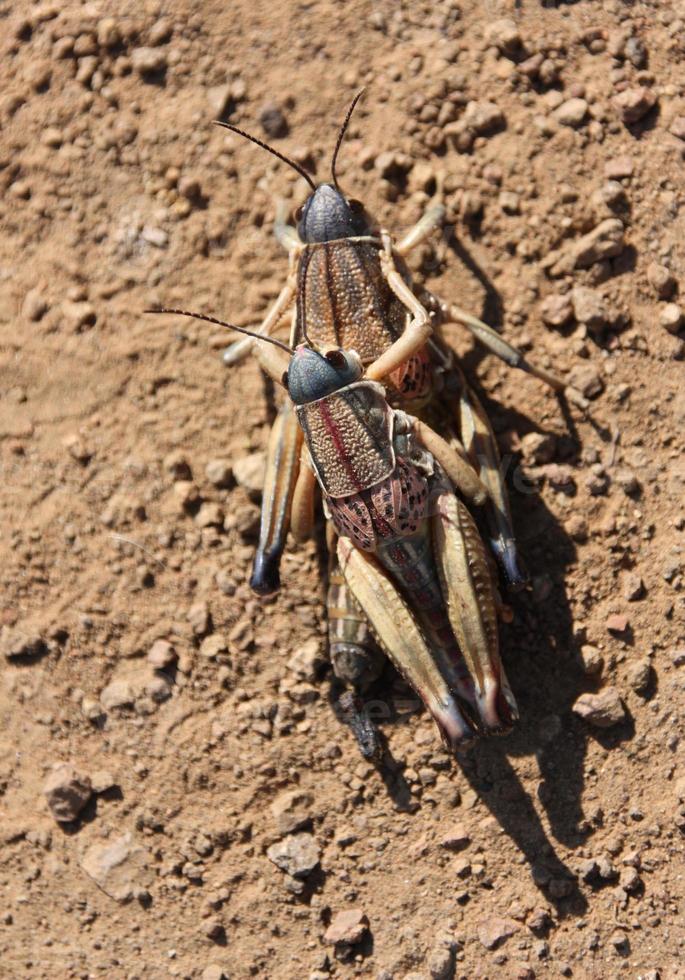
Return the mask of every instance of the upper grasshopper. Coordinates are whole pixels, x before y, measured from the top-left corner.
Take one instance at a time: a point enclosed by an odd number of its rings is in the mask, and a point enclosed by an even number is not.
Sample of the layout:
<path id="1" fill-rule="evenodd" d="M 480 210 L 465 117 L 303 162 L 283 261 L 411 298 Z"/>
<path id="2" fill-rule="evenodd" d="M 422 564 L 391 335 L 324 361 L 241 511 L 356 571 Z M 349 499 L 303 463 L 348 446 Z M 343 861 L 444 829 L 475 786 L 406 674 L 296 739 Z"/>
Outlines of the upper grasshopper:
<path id="1" fill-rule="evenodd" d="M 336 160 L 350 116 L 362 92 L 351 103 L 332 156 L 331 180 L 317 185 L 303 167 L 253 136 L 227 123 L 220 124 L 261 146 L 294 168 L 307 182 L 312 190 L 296 212 L 297 228 L 286 224 L 282 207 L 278 208 L 275 235 L 289 253 L 289 275 L 278 297 L 256 333 L 265 336 L 272 334 L 291 307 L 290 347 L 306 340 L 321 348 L 340 347 L 357 351 L 369 380 L 384 381 L 390 401 L 423 416 L 440 414 L 440 429 L 449 439 L 462 434 L 472 461 L 491 491 L 486 513 L 491 543 L 511 586 L 519 587 L 527 580 L 518 559 L 507 498 L 495 440 L 484 413 L 454 364 L 454 356 L 437 335 L 440 323 L 450 320 L 464 324 L 483 344 L 508 363 L 535 375 L 559 391 L 565 386 L 552 375 L 528 363 L 522 355 L 486 324 L 424 290 L 418 297 L 403 259 L 442 223 L 445 208 L 435 199 L 417 225 L 398 243 L 372 219 L 362 204 L 342 192 L 336 173 Z M 290 519 L 301 437 L 287 401 L 273 428 L 268 451 L 259 542 L 250 585 L 260 594 L 269 594 L 280 587 L 279 566 Z M 224 356 L 227 364 L 234 363 L 254 345 L 248 338 L 229 347 Z M 264 347 L 256 347 L 261 360 L 268 356 Z"/>

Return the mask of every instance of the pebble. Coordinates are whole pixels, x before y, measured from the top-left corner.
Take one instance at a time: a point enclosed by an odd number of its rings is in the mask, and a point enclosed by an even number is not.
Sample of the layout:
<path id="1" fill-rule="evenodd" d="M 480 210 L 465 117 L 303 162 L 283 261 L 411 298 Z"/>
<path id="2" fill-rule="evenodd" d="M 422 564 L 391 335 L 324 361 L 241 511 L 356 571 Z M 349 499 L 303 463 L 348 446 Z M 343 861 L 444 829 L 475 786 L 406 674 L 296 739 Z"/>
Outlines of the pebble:
<path id="1" fill-rule="evenodd" d="M 215 942 L 224 942 L 226 937 L 225 928 L 222 921 L 217 916 L 212 916 L 204 921 L 202 928 L 203 933 L 211 940 Z"/>
<path id="2" fill-rule="evenodd" d="M 440 842 L 441 846 L 452 851 L 460 851 L 468 847 L 471 841 L 470 836 L 462 823 L 451 825 L 443 835 Z"/>
<path id="3" fill-rule="evenodd" d="M 140 76 L 144 77 L 160 73 L 166 70 L 167 64 L 167 56 L 165 52 L 157 48 L 149 47 L 140 47 L 132 49 L 131 56 L 131 63 L 133 68 Z"/>
<path id="4" fill-rule="evenodd" d="M 198 651 L 200 656 L 209 660 L 214 659 L 218 656 L 228 652 L 228 646 L 225 638 L 222 634 L 216 633 L 204 638 L 201 643 Z"/>
<path id="5" fill-rule="evenodd" d="M 509 938 L 519 931 L 520 926 L 515 920 L 508 918 L 503 918 L 492 916 L 480 921 L 478 928 L 478 938 L 482 946 L 489 950 L 493 950 L 498 948 L 504 944 Z"/>
<path id="6" fill-rule="evenodd" d="M 587 101 L 582 98 L 571 98 L 562 103 L 553 113 L 554 117 L 560 124 L 574 128 L 580 127 L 585 121 L 587 117 L 589 107 Z"/>
<path id="7" fill-rule="evenodd" d="M 578 543 L 583 543 L 588 540 L 589 530 L 586 519 L 581 514 L 572 514 L 565 523 L 565 529 L 572 540 Z"/>
<path id="8" fill-rule="evenodd" d="M 634 163 L 632 158 L 627 155 L 621 155 L 611 159 L 605 164 L 604 171 L 604 176 L 610 180 L 618 180 L 632 177 L 634 170 Z"/>
<path id="9" fill-rule="evenodd" d="M 38 632 L 26 632 L 20 629 L 12 629 L 4 626 L 0 632 L 0 651 L 7 660 L 20 659 L 32 660 L 42 658 L 48 651 L 48 647 L 43 637 Z"/>
<path id="10" fill-rule="evenodd" d="M 259 118 L 260 123 L 265 133 L 269 138 L 274 139 L 282 138 L 288 135 L 289 129 L 288 121 L 281 108 L 275 103 L 269 102 L 264 105 L 260 111 Z"/>
<path id="11" fill-rule="evenodd" d="M 569 323 L 573 315 L 573 309 L 570 292 L 565 294 L 550 294 L 543 301 L 540 307 L 540 311 L 543 322 L 548 326 L 559 328 L 564 326 Z"/>
<path id="12" fill-rule="evenodd" d="M 312 822 L 311 806 L 313 802 L 313 798 L 311 794 L 303 790 L 295 789 L 280 794 L 271 804 L 271 810 L 278 833 L 284 836 L 302 829 Z"/>
<path id="13" fill-rule="evenodd" d="M 89 777 L 79 774 L 73 765 L 66 763 L 60 763 L 55 766 L 45 782 L 43 789 L 50 811 L 55 820 L 59 822 L 70 822 L 76 820 L 78 816 L 92 796 L 92 785 Z"/>
<path id="14" fill-rule="evenodd" d="M 362 909 L 356 908 L 342 911 L 335 914 L 324 936 L 325 942 L 329 944 L 340 944 L 355 945 L 361 942 L 369 931 L 369 921 Z"/>
<path id="15" fill-rule="evenodd" d="M 327 660 L 322 653 L 320 639 L 312 638 L 304 643 L 302 647 L 295 652 L 286 665 L 299 679 L 310 682 L 317 681 Z"/>
<path id="16" fill-rule="evenodd" d="M 129 706 L 134 702 L 134 694 L 131 686 L 127 680 L 123 679 L 118 679 L 110 682 L 100 693 L 100 702 L 102 706 L 106 711 Z"/>
<path id="17" fill-rule="evenodd" d="M 501 18 L 491 23 L 488 27 L 485 35 L 488 43 L 498 48 L 500 52 L 506 55 L 515 55 L 521 50 L 521 38 L 518 27 L 514 20 L 507 18 Z"/>
<path id="18" fill-rule="evenodd" d="M 61 313 L 69 329 L 74 332 L 79 332 L 83 327 L 95 324 L 97 316 L 95 308 L 89 301 L 78 301 L 66 300 L 62 302 L 60 307 Z"/>
<path id="19" fill-rule="evenodd" d="M 197 636 L 203 636 L 212 630 L 212 620 L 208 605 L 203 599 L 193 604 L 188 611 L 187 615 L 187 619 L 191 626 L 194 634 Z"/>
<path id="20" fill-rule="evenodd" d="M 621 92 L 613 98 L 613 104 L 623 122 L 627 125 L 631 125 L 642 119 L 657 103 L 657 96 L 652 90 L 643 86 L 629 88 Z"/>
<path id="21" fill-rule="evenodd" d="M 617 690 L 613 687 L 608 687 L 596 694 L 584 693 L 577 699 L 572 708 L 573 712 L 594 727 L 601 728 L 609 728 L 624 721 L 626 716 L 624 707 Z"/>
<path id="22" fill-rule="evenodd" d="M 174 480 L 183 481 L 190 481 L 192 478 L 192 473 L 190 465 L 184 453 L 180 450 L 174 450 L 167 455 L 164 459 L 163 464 L 164 469 L 171 474 Z"/>
<path id="23" fill-rule="evenodd" d="M 258 451 L 234 461 L 233 466 L 233 474 L 237 483 L 245 489 L 254 494 L 261 494 L 264 483 L 265 455 L 264 451 Z"/>
<path id="24" fill-rule="evenodd" d="M 97 42 L 100 47 L 107 49 L 116 47 L 121 42 L 121 36 L 118 25 L 114 18 L 107 17 L 100 20 L 97 26 Z"/>
<path id="25" fill-rule="evenodd" d="M 28 291 L 24 299 L 22 310 L 25 317 L 32 322 L 36 322 L 40 320 L 49 309 L 49 304 L 39 289 L 35 288 Z"/>
<path id="26" fill-rule="evenodd" d="M 501 208 L 504 213 L 510 215 L 516 215 L 520 213 L 521 209 L 519 196 L 513 192 L 503 191 L 499 196 L 498 200 Z"/>
<path id="27" fill-rule="evenodd" d="M 651 262 L 647 269 L 647 279 L 657 298 L 661 300 L 666 300 L 670 299 L 674 292 L 676 287 L 676 280 L 668 268 L 656 262 Z"/>
<path id="28" fill-rule="evenodd" d="M 570 293 L 575 317 L 578 323 L 584 324 L 591 333 L 600 333 L 607 325 L 609 318 L 605 303 L 601 295 L 595 290 L 582 286 L 575 286 Z"/>
<path id="29" fill-rule="evenodd" d="M 652 668 L 648 658 L 641 658 L 630 665 L 627 676 L 629 685 L 636 693 L 641 694 L 648 690 L 652 679 Z"/>
<path id="30" fill-rule="evenodd" d="M 537 464 L 541 465 L 549 463 L 553 460 L 557 450 L 556 438 L 553 433 L 530 432 L 523 436 L 521 440 L 521 446 L 524 457 L 528 460 L 532 460 Z"/>
<path id="31" fill-rule="evenodd" d="M 659 316 L 659 324 L 670 333 L 674 335 L 678 333 L 683 324 L 683 309 L 677 304 L 672 302 L 666 304 L 661 310 Z"/>
<path id="32" fill-rule="evenodd" d="M 593 399 L 599 396 L 605 388 L 602 379 L 596 366 L 590 363 L 586 364 L 579 363 L 573 367 L 569 373 L 568 380 L 570 385 L 579 391 L 586 398 Z"/>
<path id="33" fill-rule="evenodd" d="M 298 833 L 274 844 L 266 850 L 269 859 L 287 874 L 296 879 L 302 879 L 306 877 L 318 866 L 320 859 L 320 850 L 316 839 L 310 833 Z"/>
<path id="34" fill-rule="evenodd" d="M 162 639 L 158 639 L 152 645 L 147 654 L 147 662 L 156 669 L 163 670 L 167 669 L 173 666 L 177 660 L 177 654 L 173 646 L 169 641 Z"/>
<path id="35" fill-rule="evenodd" d="M 629 626 L 629 622 L 628 617 L 623 614 L 613 614 L 608 616 L 606 622 L 606 628 L 609 632 L 618 634 L 625 633 Z"/>
<path id="36" fill-rule="evenodd" d="M 222 459 L 213 459 L 208 462 L 205 468 L 205 474 L 209 482 L 213 485 L 219 488 L 224 488 L 230 484 L 233 475 L 233 471 L 230 462 Z"/>
<path id="37" fill-rule="evenodd" d="M 624 598 L 629 602 L 637 601 L 643 597 L 644 593 L 644 584 L 640 575 L 634 572 L 626 572 L 623 577 L 622 590 Z"/>
<path id="38" fill-rule="evenodd" d="M 467 103 L 463 117 L 463 121 L 465 125 L 480 135 L 486 135 L 503 126 L 505 122 L 505 118 L 501 109 L 494 103 L 485 100 L 483 101 L 471 101 Z"/>
<path id="39" fill-rule="evenodd" d="M 131 833 L 127 832 L 120 836 L 94 844 L 87 849 L 81 861 L 81 867 L 107 895 L 119 902 L 123 903 L 135 898 L 143 898 L 148 896 L 148 888 L 153 884 L 154 874 L 150 866 L 150 855 L 145 849 L 133 841 Z"/>
<path id="40" fill-rule="evenodd" d="M 201 975 L 201 980 L 228 980 L 229 975 L 224 971 L 222 967 L 216 964 L 209 964 L 203 971 Z"/>
<path id="41" fill-rule="evenodd" d="M 204 502 L 195 517 L 195 521 L 198 526 L 202 528 L 211 527 L 219 527 L 223 526 L 224 518 L 224 511 L 220 504 L 213 502 Z"/>
<path id="42" fill-rule="evenodd" d="M 576 268 L 586 268 L 597 262 L 619 255 L 624 249 L 624 225 L 618 218 L 607 218 L 588 233 L 575 242 L 572 248 L 572 256 Z"/>

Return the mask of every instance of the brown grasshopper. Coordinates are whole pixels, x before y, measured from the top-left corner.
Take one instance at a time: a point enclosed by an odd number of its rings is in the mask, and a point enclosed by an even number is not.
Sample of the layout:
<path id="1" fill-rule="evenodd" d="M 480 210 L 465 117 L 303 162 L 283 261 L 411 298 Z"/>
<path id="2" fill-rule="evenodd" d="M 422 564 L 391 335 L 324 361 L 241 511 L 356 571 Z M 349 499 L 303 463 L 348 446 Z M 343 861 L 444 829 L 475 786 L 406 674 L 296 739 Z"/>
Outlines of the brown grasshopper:
<path id="1" fill-rule="evenodd" d="M 343 136 L 361 91 L 351 104 L 337 140 L 331 164 L 331 182 L 316 185 L 305 169 L 258 139 L 230 124 L 220 124 L 261 146 L 294 168 L 312 188 L 309 196 L 296 214 L 297 229 L 286 224 L 282 207 L 278 210 L 275 235 L 289 253 L 289 275 L 281 292 L 256 333 L 268 337 L 288 310 L 294 306 L 290 334 L 291 348 L 306 339 L 320 348 L 355 349 L 361 358 L 368 380 L 384 381 L 391 402 L 423 417 L 439 417 L 439 428 L 450 438 L 462 437 L 472 462 L 491 492 L 485 511 L 492 547 L 512 588 L 519 588 L 527 581 L 518 559 L 507 495 L 496 445 L 488 420 L 456 367 L 453 354 L 437 336 L 440 322 L 453 321 L 465 325 L 481 343 L 509 364 L 541 378 L 554 389 L 562 392 L 564 384 L 547 372 L 528 363 L 523 355 L 483 322 L 424 290 L 417 297 L 403 258 L 442 223 L 445 207 L 435 201 L 417 224 L 398 244 L 371 219 L 361 204 L 342 193 L 336 175 L 336 162 Z M 250 582 L 257 594 L 268 595 L 280 587 L 279 565 L 288 530 L 299 463 L 300 433 L 287 400 L 273 427 L 268 450 L 259 542 Z M 356 630 L 354 609 L 340 613 L 342 585 L 333 567 L 332 622 L 346 620 L 352 633 Z M 233 365 L 254 345 L 249 338 L 229 347 L 223 358 Z M 257 345 L 258 356 L 265 359 L 267 348 Z"/>
<path id="2" fill-rule="evenodd" d="M 314 519 L 314 487 L 320 485 L 327 515 L 337 534 L 336 554 L 344 581 L 387 655 L 426 705 L 436 722 L 446 744 L 454 751 L 478 735 L 508 732 L 519 714 L 499 657 L 496 590 L 485 549 L 475 523 L 464 501 L 480 507 L 488 501 L 488 491 L 465 456 L 419 419 L 391 407 L 381 384 L 367 379 L 358 353 L 334 348 L 323 353 L 303 344 L 293 350 L 274 338 L 263 337 L 271 344 L 260 360 L 271 377 L 286 387 L 306 446 L 293 495 L 292 524 L 297 538 L 310 535 Z M 363 753 L 377 754 L 378 742 L 358 736 Z M 232 327 L 214 318 L 178 310 L 160 310 L 190 316 Z"/>

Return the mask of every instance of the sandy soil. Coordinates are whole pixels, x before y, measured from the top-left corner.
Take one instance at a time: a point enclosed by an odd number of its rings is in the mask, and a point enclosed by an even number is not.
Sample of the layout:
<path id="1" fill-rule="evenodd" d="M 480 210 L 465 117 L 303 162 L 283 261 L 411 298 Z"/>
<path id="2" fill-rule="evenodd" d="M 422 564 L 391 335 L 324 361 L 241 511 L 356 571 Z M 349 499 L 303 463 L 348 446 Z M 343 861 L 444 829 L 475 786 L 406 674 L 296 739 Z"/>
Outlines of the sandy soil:
<path id="1" fill-rule="evenodd" d="M 4 978 L 392 978 L 683 977 L 683 804 L 685 386 L 678 286 L 684 276 L 685 6 L 682 2 L 472 2 L 306 2 L 28 3 L 0 3 L 0 447 L 2 471 L 0 710 L 0 975 Z M 432 724 L 389 668 L 376 693 L 387 709 L 388 758 L 379 770 L 364 762 L 332 707 L 332 678 L 325 662 L 325 591 L 315 545 L 287 550 L 282 595 L 259 602 L 246 585 L 255 538 L 260 467 L 277 398 L 250 360 L 229 372 L 218 354 L 226 338 L 204 324 L 141 315 L 151 304 L 181 305 L 256 324 L 282 285 L 288 262 L 271 235 L 276 195 L 301 203 L 305 183 L 258 149 L 210 125 L 220 115 L 271 140 L 324 178 L 343 109 L 362 83 L 368 87 L 340 159 L 343 184 L 399 235 L 420 215 L 437 171 L 447 172 L 449 224 L 413 261 L 416 277 L 486 319 L 543 364 L 572 379 L 591 399 L 590 417 L 561 405 L 539 382 L 503 368 L 456 329 L 451 335 L 470 376 L 483 392 L 514 481 L 513 508 L 533 587 L 510 600 L 515 620 L 503 630 L 503 655 L 523 716 L 513 736 L 477 746 L 458 765 L 443 751 Z M 271 859 L 285 854 L 300 878 L 287 874 Z M 354 942 L 332 942 L 330 923 Z"/>

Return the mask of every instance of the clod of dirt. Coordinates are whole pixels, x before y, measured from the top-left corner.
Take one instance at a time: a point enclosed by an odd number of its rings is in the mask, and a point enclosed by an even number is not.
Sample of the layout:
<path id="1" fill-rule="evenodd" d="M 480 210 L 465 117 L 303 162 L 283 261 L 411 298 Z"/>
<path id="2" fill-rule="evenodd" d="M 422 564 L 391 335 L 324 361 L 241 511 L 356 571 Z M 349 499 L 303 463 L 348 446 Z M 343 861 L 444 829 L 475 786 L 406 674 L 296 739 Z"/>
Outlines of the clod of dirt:
<path id="1" fill-rule="evenodd" d="M 123 903 L 135 898 L 145 898 L 154 879 L 154 874 L 151 868 L 149 851 L 134 842 L 131 833 L 128 832 L 114 839 L 94 844 L 86 850 L 81 861 L 81 867 L 107 895 L 119 902 Z"/>
<path id="2" fill-rule="evenodd" d="M 570 292 L 565 294 L 551 294 L 545 298 L 540 307 L 540 313 L 543 321 L 546 325 L 557 328 L 563 327 L 570 322 L 573 315 L 573 309 Z"/>
<path id="3" fill-rule="evenodd" d="M 669 333 L 674 334 L 678 333 L 683 324 L 683 311 L 679 304 L 673 303 L 668 303 L 662 309 L 659 315 L 659 321 L 661 326 L 666 329 Z"/>
<path id="4" fill-rule="evenodd" d="M 252 495 L 260 495 L 263 489 L 264 481 L 265 455 L 261 450 L 235 460 L 233 464 L 233 474 L 236 482 Z"/>
<path id="5" fill-rule="evenodd" d="M 608 616 L 606 622 L 606 628 L 610 633 L 619 634 L 625 633 L 629 626 L 629 622 L 628 617 L 623 614 L 613 614 Z"/>
<path id="6" fill-rule="evenodd" d="M 553 113 L 554 117 L 560 124 L 574 128 L 582 126 L 587 117 L 589 107 L 587 101 L 582 98 L 571 98 L 562 103 Z"/>
<path id="7" fill-rule="evenodd" d="M 4 626 L 0 632 L 0 651 L 7 660 L 18 659 L 25 659 L 29 660 L 41 658 L 48 652 L 47 644 L 41 635 L 36 632 L 29 632 Z"/>
<path id="8" fill-rule="evenodd" d="M 145 77 L 158 74 L 164 71 L 167 66 L 167 56 L 165 52 L 156 48 L 148 47 L 134 48 L 131 54 L 131 61 L 133 68 L 140 76 Z"/>
<path id="9" fill-rule="evenodd" d="M 288 837 L 284 840 L 273 844 L 267 851 L 267 857 L 283 871 L 295 879 L 304 879 L 318 866 L 320 858 L 320 850 L 316 839 L 310 833 L 300 833 Z"/>
<path id="10" fill-rule="evenodd" d="M 177 658 L 177 654 L 172 644 L 166 640 L 161 639 L 154 642 L 148 652 L 147 657 L 148 663 L 157 670 L 164 670 L 170 668 L 176 663 Z"/>
<path id="11" fill-rule="evenodd" d="M 57 764 L 46 780 L 43 791 L 52 815 L 57 822 L 72 822 L 77 818 L 92 796 L 92 785 L 89 777 L 78 773 L 74 766 L 68 763 Z"/>
<path id="12" fill-rule="evenodd" d="M 609 315 L 603 297 L 595 290 L 581 286 L 575 286 L 571 293 L 574 315 L 578 322 L 585 325 L 591 333 L 599 333 L 607 327 L 609 320 Z"/>
<path id="13" fill-rule="evenodd" d="M 508 939 L 519 931 L 520 925 L 512 919 L 493 916 L 481 921 L 478 927 L 478 938 L 482 946 L 489 950 L 495 950 L 504 944 Z"/>
<path id="14" fill-rule="evenodd" d="M 489 101 L 469 101 L 467 105 L 463 117 L 463 123 L 479 135 L 487 135 L 500 128 L 505 124 L 504 112 L 494 103 Z"/>
<path id="15" fill-rule="evenodd" d="M 229 485 L 233 475 L 233 471 L 230 462 L 220 459 L 213 459 L 208 462 L 205 468 L 205 474 L 208 481 L 217 487 L 223 488 Z"/>
<path id="16" fill-rule="evenodd" d="M 604 384 L 596 366 L 590 363 L 586 364 L 578 363 L 569 373 L 568 379 L 570 385 L 576 389 L 587 398 L 593 399 L 599 396 L 604 389 Z"/>
<path id="17" fill-rule="evenodd" d="M 25 317 L 29 320 L 35 322 L 39 321 L 49 309 L 49 304 L 38 287 L 28 291 L 24 299 L 22 310 Z"/>
<path id="18" fill-rule="evenodd" d="M 573 705 L 573 712 L 593 726 L 599 728 L 609 728 L 624 721 L 626 716 L 624 707 L 617 690 L 613 687 L 607 687 L 597 694 L 587 693 L 582 694 Z"/>
<path id="19" fill-rule="evenodd" d="M 648 690 L 652 679 L 652 668 L 649 659 L 645 658 L 641 658 L 630 665 L 627 676 L 630 687 L 637 693 L 641 694 Z"/>
<path id="20" fill-rule="evenodd" d="M 587 268 L 595 263 L 618 255 L 622 252 L 624 245 L 624 225 L 618 218 L 607 218 L 573 245 L 571 253 L 575 268 Z"/>
<path id="21" fill-rule="evenodd" d="M 470 844 L 471 840 L 469 833 L 461 823 L 453 825 L 443 835 L 440 842 L 442 847 L 452 851 L 459 851 L 465 849 Z"/>
<path id="22" fill-rule="evenodd" d="M 333 918 L 325 934 L 325 941 L 330 944 L 342 944 L 355 945 L 361 942 L 369 930 L 369 921 L 362 909 L 349 909 L 337 913 Z"/>

